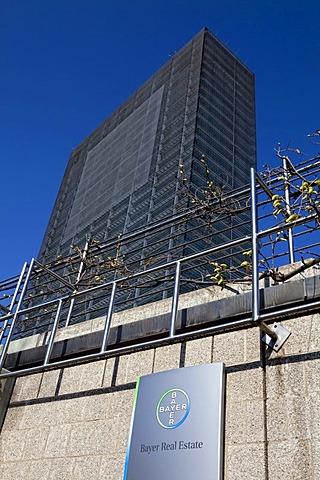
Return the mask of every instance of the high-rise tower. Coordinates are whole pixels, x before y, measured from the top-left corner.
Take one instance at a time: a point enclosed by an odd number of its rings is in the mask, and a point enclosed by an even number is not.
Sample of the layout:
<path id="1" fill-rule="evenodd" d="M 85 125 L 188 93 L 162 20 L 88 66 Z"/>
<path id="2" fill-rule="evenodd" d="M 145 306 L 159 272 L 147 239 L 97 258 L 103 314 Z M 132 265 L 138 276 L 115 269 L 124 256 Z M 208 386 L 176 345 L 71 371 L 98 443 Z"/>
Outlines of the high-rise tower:
<path id="1" fill-rule="evenodd" d="M 254 74 L 207 30 L 203 29 L 109 117 L 72 152 L 47 229 L 38 258 L 44 263 L 54 261 L 57 256 L 69 254 L 70 244 L 84 245 L 86 236 L 90 235 L 99 242 L 133 230 L 172 214 L 187 206 L 188 199 L 182 195 L 179 186 L 179 165 L 183 164 L 187 176 L 195 187 L 201 187 L 205 181 L 204 172 L 200 164 L 200 157 L 204 155 L 209 168 L 217 182 L 222 182 L 235 189 L 249 183 L 250 169 L 256 163 Z M 234 225 L 227 235 L 226 239 L 242 233 Z M 189 253 L 198 247 L 194 242 L 192 248 L 183 253 Z M 168 237 L 167 250 L 172 246 Z M 220 225 L 215 232 L 219 236 Z M 217 236 L 213 236 L 213 242 L 217 241 Z"/>

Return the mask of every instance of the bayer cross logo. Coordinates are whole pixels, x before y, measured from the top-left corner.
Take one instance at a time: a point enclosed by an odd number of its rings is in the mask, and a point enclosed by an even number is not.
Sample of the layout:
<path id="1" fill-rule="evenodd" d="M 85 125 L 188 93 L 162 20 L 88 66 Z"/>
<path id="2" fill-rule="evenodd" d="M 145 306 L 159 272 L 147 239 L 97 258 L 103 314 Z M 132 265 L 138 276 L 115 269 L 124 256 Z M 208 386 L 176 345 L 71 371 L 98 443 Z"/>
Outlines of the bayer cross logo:
<path id="1" fill-rule="evenodd" d="M 156 412 L 156 417 L 159 424 L 164 428 L 169 429 L 173 429 L 178 427 L 185 421 L 188 416 L 190 408 L 190 401 L 188 396 L 186 392 L 179 388 L 172 388 L 164 393 L 161 397 L 157 405 Z"/>

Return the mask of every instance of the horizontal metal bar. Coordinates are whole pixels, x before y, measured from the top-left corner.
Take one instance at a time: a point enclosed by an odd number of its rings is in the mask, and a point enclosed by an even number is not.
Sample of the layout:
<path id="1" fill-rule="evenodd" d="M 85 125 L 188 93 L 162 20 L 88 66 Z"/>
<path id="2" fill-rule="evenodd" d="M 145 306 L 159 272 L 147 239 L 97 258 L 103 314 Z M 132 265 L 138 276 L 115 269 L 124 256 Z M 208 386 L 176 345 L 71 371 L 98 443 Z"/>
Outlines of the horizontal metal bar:
<path id="1" fill-rule="evenodd" d="M 16 283 L 18 281 L 19 277 L 20 274 L 18 274 L 14 276 L 0 281 L 0 287 L 3 289 L 13 288 L 13 287 Z"/>
<path id="2" fill-rule="evenodd" d="M 296 166 L 299 167 L 299 165 L 301 165 L 300 168 L 298 168 L 294 167 L 294 171 L 295 169 L 300 174 L 308 170 L 314 170 L 315 168 L 319 168 L 320 164 L 320 160 L 319 162 L 320 157 L 318 156 L 315 157 L 311 159 L 309 159 L 304 162 L 302 162 Z M 317 161 L 314 160 L 319 160 Z M 304 164 L 307 163 L 306 165 Z"/>
<path id="3" fill-rule="evenodd" d="M 286 223 L 281 223 L 273 227 L 271 227 L 267 229 L 259 231 L 257 235 L 260 239 L 271 234 L 297 226 L 299 226 L 312 221 L 316 219 L 317 218 L 317 214 L 313 214 L 306 217 L 297 218 L 299 219 Z"/>
<path id="4" fill-rule="evenodd" d="M 19 314 L 26 314 L 32 311 L 47 307 L 58 302 L 60 300 L 66 300 L 87 295 L 97 291 L 112 287 L 113 281 L 110 281 L 103 284 L 99 285 L 77 292 L 73 292 L 72 294 L 61 296 L 57 298 L 40 304 L 36 306 L 25 309 L 19 311 Z M 250 235 L 245 237 L 232 241 L 220 246 L 213 247 L 202 252 L 191 255 L 182 259 L 180 263 L 185 263 L 202 257 L 208 255 L 249 242 L 251 239 Z M 162 270 L 166 270 L 171 267 L 175 267 L 176 261 L 172 261 L 161 265 L 153 267 L 147 270 L 141 271 L 128 276 L 121 277 L 115 280 L 117 284 L 141 277 L 150 275 L 155 272 Z M 13 315 L 0 317 L 2 320 L 10 317 Z"/>
<path id="5" fill-rule="evenodd" d="M 119 238 L 108 241 L 91 247 L 91 252 L 102 253 L 106 250 L 111 248 L 116 245 L 120 243 L 124 243 L 133 240 L 141 235 L 144 235 L 154 230 L 158 231 L 171 225 L 172 224 L 176 225 L 176 223 L 190 217 L 194 218 L 195 215 L 200 215 L 203 208 L 202 206 L 188 210 L 184 210 L 174 216 L 169 217 L 157 222 L 152 223 L 147 226 L 127 234 L 123 234 L 119 240 Z M 228 199 L 233 198 L 242 197 L 249 194 L 250 190 L 249 186 L 241 189 L 236 189 L 235 191 L 228 193 Z M 215 204 L 219 205 L 219 201 L 213 200 L 211 206 L 214 206 Z"/>
<path id="6" fill-rule="evenodd" d="M 50 275 L 51 275 L 62 283 L 69 288 L 73 290 L 76 288 L 75 285 L 72 284 L 59 275 L 54 272 L 40 263 L 38 261 L 34 260 L 34 264 L 36 265 Z"/>

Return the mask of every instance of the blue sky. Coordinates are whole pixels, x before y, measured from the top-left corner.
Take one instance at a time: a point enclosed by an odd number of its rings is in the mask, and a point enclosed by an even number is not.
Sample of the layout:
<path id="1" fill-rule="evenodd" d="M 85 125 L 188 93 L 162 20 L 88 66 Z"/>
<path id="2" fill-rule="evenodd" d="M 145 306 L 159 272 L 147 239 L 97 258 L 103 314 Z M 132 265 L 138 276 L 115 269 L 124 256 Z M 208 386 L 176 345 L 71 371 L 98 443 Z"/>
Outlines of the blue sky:
<path id="1" fill-rule="evenodd" d="M 162 0 L 155 2 L 142 0 L 113 2 L 105 0 L 0 0 L 0 105 L 1 205 L 0 270 L 1 280 L 19 272 L 24 262 L 37 255 L 70 152 L 123 101 L 205 25 L 256 74 L 256 99 L 258 163 L 276 165 L 273 148 L 280 142 L 299 148 L 311 157 L 318 151 L 306 138 L 306 134 L 320 128 L 319 114 L 320 108 L 320 3 L 316 0 L 218 0 Z"/>

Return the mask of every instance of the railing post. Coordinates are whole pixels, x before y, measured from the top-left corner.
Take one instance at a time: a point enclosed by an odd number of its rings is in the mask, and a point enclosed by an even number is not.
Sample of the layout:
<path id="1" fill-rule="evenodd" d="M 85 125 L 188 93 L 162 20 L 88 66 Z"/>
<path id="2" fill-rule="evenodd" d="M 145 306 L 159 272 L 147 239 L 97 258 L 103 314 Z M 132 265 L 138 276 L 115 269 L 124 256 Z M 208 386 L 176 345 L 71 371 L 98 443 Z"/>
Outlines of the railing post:
<path id="1" fill-rule="evenodd" d="M 14 310 L 14 306 L 20 287 L 27 267 L 27 262 L 25 262 L 22 268 L 17 284 L 9 309 L 10 313 L 12 313 L 13 308 Z"/>
<path id="2" fill-rule="evenodd" d="M 62 299 L 59 300 L 59 301 L 57 310 L 55 318 L 52 329 L 51 331 L 47 349 L 44 362 L 44 366 L 48 365 L 52 351 L 55 337 L 59 322 L 62 306 Z"/>
<path id="3" fill-rule="evenodd" d="M 82 255 L 80 264 L 79 269 L 76 280 L 76 286 L 79 281 L 80 281 L 81 277 L 85 264 L 85 260 L 88 252 L 90 240 L 88 239 L 86 242 Z M 73 297 L 71 300 L 65 325 L 65 327 L 69 326 L 70 321 L 73 310 L 75 300 Z"/>
<path id="4" fill-rule="evenodd" d="M 10 305 L 8 313 L 10 314 L 14 308 L 14 305 L 19 292 L 20 287 L 27 267 L 27 262 L 25 262 L 22 268 L 12 299 Z M 8 320 L 7 319 L 4 323 L 0 332 L 0 345 L 5 333 L 8 324 Z"/>
<path id="5" fill-rule="evenodd" d="M 10 328 L 5 344 L 3 345 L 3 349 L 1 353 L 0 360 L 0 372 L 2 368 L 3 368 L 6 356 L 13 332 L 16 321 L 18 317 L 21 304 L 22 304 L 27 287 L 33 268 L 36 259 L 32 259 L 30 263 L 28 271 L 26 276 L 24 285 L 18 302 L 17 307 L 11 322 Z"/>
<path id="6" fill-rule="evenodd" d="M 282 163 L 284 174 L 284 194 L 285 196 L 286 210 L 289 217 L 291 215 L 290 200 L 290 188 L 288 180 L 288 163 L 286 158 L 282 156 Z M 289 259 L 290 263 L 294 263 L 295 261 L 294 249 L 293 238 L 293 232 L 292 228 L 288 228 L 287 233 L 288 231 L 288 241 Z"/>
<path id="7" fill-rule="evenodd" d="M 260 313 L 259 284 L 259 262 L 258 239 L 258 230 L 257 207 L 256 175 L 254 168 L 251 168 L 251 209 L 252 237 L 252 320 L 256 322 L 259 318 Z"/>
<path id="8" fill-rule="evenodd" d="M 112 285 L 112 289 L 110 299 L 105 325 L 103 335 L 102 343 L 100 352 L 102 353 L 106 351 L 108 337 L 110 329 L 113 310 L 116 292 L 116 289 L 117 285 L 115 280 Z"/>
<path id="9" fill-rule="evenodd" d="M 178 305 L 179 296 L 180 284 L 181 266 L 181 262 L 177 260 L 176 265 L 175 275 L 174 282 L 174 286 L 172 302 L 171 314 L 170 321 L 170 330 L 169 334 L 170 338 L 174 337 L 175 333 L 176 317 L 177 317 Z"/>

